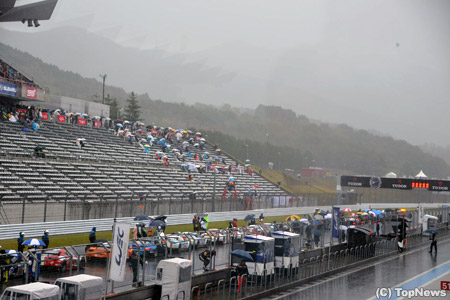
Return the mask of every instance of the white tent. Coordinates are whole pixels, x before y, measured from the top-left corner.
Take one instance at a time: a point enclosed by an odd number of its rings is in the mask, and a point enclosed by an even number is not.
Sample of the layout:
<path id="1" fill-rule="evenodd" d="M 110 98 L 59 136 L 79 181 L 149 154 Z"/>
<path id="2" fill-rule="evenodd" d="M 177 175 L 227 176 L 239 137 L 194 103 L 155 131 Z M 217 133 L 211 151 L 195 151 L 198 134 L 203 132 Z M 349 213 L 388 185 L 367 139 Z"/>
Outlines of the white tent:
<path id="1" fill-rule="evenodd" d="M 9 287 L 6 289 L 1 298 L 8 299 L 29 299 L 33 300 L 37 299 L 56 300 L 59 298 L 59 294 L 60 288 L 55 285 L 38 282 L 21 285 Z"/>
<path id="2" fill-rule="evenodd" d="M 71 299 L 73 296 L 80 300 L 91 300 L 96 299 L 101 300 L 102 296 L 103 279 L 101 277 L 84 274 L 78 274 L 80 275 L 70 276 L 71 277 L 58 278 L 55 283 L 56 285 L 60 286 L 61 290 L 61 294 L 64 299 Z"/>
<path id="3" fill-rule="evenodd" d="M 427 174 L 426 176 L 422 170 L 414 177 L 417 178 L 427 178 Z"/>
<path id="4" fill-rule="evenodd" d="M 178 258 L 169 259 L 163 260 L 158 263 L 157 269 L 156 284 L 162 286 L 161 291 L 161 299 L 165 299 L 167 295 L 169 299 L 178 299 L 179 294 L 183 294 L 180 295 L 182 299 L 189 300 L 190 298 L 191 281 L 192 265 L 192 261 L 184 259 Z"/>
<path id="5" fill-rule="evenodd" d="M 388 173 L 383 177 L 390 178 L 397 178 L 397 174 L 394 173 L 394 172 L 390 172 Z"/>

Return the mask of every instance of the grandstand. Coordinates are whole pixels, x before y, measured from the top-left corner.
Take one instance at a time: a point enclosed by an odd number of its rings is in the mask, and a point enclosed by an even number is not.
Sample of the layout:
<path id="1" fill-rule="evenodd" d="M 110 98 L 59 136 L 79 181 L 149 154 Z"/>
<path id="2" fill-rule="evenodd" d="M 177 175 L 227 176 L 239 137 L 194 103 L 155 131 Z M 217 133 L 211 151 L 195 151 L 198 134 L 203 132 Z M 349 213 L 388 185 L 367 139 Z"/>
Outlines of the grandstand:
<path id="1" fill-rule="evenodd" d="M 161 150 L 161 146 L 153 145 L 149 154 L 136 144 L 128 142 L 114 134 L 114 130 L 66 123 L 58 123 L 50 121 L 42 121 L 38 131 L 23 131 L 28 126 L 15 122 L 0 122 L 0 196 L 3 203 L 7 201 L 16 202 L 26 200 L 32 202 L 50 199 L 55 202 L 59 199 L 80 200 L 103 200 L 132 197 L 136 198 L 144 194 L 149 200 L 167 196 L 180 198 L 193 193 L 216 195 L 216 199 L 220 199 L 229 175 L 216 172 L 212 170 L 203 173 L 189 172 L 193 180 L 188 180 L 188 173 L 183 171 L 180 165 L 191 162 L 200 163 L 187 156 L 185 162 L 178 161 L 173 154 L 166 153 L 170 164 L 166 167 L 161 160 L 157 159 L 155 153 Z M 286 195 L 278 187 L 256 174 L 240 173 L 233 167 L 231 173 L 236 182 L 236 193 L 241 197 L 249 194 L 249 187 L 253 195 L 260 194 Z M 193 147 L 190 151 L 192 155 L 216 151 L 209 145 L 203 150 Z M 45 158 L 34 157 L 34 148 L 37 146 L 45 147 Z M 76 144 L 78 138 L 86 138 L 86 146 L 80 149 Z M 230 157 L 222 154 L 219 161 L 225 158 L 228 164 L 237 165 Z M 225 165 L 219 165 L 215 168 L 221 168 Z M 173 147 L 178 144 L 175 140 Z"/>

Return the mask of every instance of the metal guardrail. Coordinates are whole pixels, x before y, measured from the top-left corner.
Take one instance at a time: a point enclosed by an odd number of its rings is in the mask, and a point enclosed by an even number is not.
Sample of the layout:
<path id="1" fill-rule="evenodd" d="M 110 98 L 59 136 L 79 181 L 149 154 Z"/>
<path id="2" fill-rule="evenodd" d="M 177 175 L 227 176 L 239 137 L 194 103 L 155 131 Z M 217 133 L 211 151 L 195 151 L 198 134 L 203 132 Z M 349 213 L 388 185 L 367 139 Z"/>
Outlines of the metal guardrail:
<path id="1" fill-rule="evenodd" d="M 49 222 L 0 225 L 0 240 L 16 238 L 21 231 L 25 232 L 26 237 L 41 236 L 44 230 L 49 230 L 51 234 L 56 234 L 60 235 L 78 233 L 88 233 L 94 225 L 98 231 L 107 231 L 112 229 L 113 222 L 113 218 L 95 219 L 69 221 Z M 296 214 L 304 214 L 313 213 L 316 208 L 323 210 L 331 210 L 332 206 L 321 206 L 317 207 L 293 207 L 239 211 L 214 212 L 209 214 L 210 222 L 221 221 L 230 221 L 234 218 L 243 219 L 249 214 L 255 214 L 257 217 L 261 212 L 265 217 L 272 216 L 282 216 Z M 167 225 L 175 225 L 192 224 L 193 214 L 175 214 L 173 215 L 168 215 L 167 221 Z M 380 203 L 375 205 L 371 205 L 372 208 L 393 208 L 397 207 L 408 208 L 416 208 L 418 204 Z M 364 204 L 360 205 L 346 205 L 344 206 L 353 210 L 364 209 L 369 209 L 369 204 Z M 124 218 L 117 218 L 118 221 L 128 221 L 133 224 L 142 221 L 134 221 L 132 216 Z M 440 204 L 427 204 L 427 207 L 438 207 Z"/>

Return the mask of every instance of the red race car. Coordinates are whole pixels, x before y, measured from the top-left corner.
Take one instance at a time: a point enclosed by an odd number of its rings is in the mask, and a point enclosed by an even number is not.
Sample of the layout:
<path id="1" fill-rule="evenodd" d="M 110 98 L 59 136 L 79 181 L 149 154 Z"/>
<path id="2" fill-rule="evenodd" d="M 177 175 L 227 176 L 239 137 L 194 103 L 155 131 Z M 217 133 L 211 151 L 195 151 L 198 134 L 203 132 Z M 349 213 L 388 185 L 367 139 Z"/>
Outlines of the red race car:
<path id="1" fill-rule="evenodd" d="M 80 269 L 84 268 L 86 264 L 86 256 L 82 256 L 78 257 L 78 255 L 74 253 L 69 252 L 65 249 L 50 249 L 42 252 L 41 259 L 41 268 L 58 269 L 61 271 L 71 270 L 70 269 L 72 265 L 72 270 L 77 269 L 78 265 Z"/>

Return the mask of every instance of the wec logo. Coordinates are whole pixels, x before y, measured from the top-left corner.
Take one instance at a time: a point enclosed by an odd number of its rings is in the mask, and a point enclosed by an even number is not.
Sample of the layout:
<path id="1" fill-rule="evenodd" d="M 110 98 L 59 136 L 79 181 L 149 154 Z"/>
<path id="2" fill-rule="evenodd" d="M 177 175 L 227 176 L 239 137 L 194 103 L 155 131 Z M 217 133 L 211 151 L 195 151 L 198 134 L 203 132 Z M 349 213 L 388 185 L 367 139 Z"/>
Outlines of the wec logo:
<path id="1" fill-rule="evenodd" d="M 123 249 L 124 239 L 123 241 L 124 234 L 124 230 L 121 231 L 120 227 L 117 228 L 118 234 L 116 242 L 118 247 L 119 253 L 116 255 L 115 260 L 116 264 L 119 266 L 120 266 L 122 261 L 123 255 Z"/>

